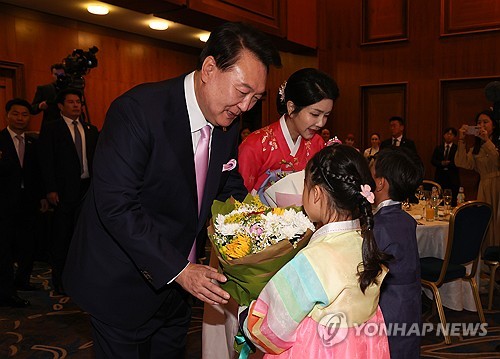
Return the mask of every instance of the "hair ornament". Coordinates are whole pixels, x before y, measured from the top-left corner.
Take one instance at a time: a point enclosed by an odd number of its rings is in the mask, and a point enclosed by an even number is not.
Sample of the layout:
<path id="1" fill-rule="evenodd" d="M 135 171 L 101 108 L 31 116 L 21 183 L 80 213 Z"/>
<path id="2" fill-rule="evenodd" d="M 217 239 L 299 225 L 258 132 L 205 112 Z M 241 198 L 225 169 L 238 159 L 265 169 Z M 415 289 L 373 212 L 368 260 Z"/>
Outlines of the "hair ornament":
<path id="1" fill-rule="evenodd" d="M 278 92 L 280 96 L 280 101 L 283 102 L 285 101 L 285 90 L 287 83 L 287 81 L 284 81 L 280 86 Z"/>
<path id="2" fill-rule="evenodd" d="M 342 141 L 336 136 L 334 136 L 334 137 L 328 140 L 326 144 L 326 146 L 330 146 L 334 144 L 342 144 Z"/>
<path id="3" fill-rule="evenodd" d="M 371 187 L 367 184 L 363 185 L 361 185 L 361 195 L 366 198 L 369 203 L 373 204 L 374 202 L 374 195 L 372 191 L 371 193 Z"/>

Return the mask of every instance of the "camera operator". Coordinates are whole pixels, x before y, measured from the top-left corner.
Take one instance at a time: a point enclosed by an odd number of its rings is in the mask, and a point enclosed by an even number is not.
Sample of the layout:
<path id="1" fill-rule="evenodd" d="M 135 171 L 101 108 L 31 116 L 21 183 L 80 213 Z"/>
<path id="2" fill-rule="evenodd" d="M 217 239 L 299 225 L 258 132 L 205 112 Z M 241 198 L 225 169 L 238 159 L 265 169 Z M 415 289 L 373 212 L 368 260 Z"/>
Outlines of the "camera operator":
<path id="1" fill-rule="evenodd" d="M 31 111 L 34 116 L 42 111 L 43 111 L 42 127 L 44 127 L 47 123 L 56 119 L 60 116 L 60 111 L 57 105 L 56 100 L 57 93 L 61 90 L 59 87 L 58 80 L 65 77 L 65 69 L 63 63 L 56 63 L 50 67 L 53 78 L 53 83 L 38 86 L 32 103 Z"/>

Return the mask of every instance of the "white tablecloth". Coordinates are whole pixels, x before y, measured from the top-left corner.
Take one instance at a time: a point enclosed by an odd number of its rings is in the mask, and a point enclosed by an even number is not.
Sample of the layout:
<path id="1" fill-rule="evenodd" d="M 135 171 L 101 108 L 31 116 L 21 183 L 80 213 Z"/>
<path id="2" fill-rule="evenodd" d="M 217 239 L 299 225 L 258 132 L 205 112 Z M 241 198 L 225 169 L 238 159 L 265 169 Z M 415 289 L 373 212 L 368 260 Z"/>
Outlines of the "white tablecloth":
<path id="1" fill-rule="evenodd" d="M 416 232 L 418 249 L 420 258 L 429 257 L 444 258 L 446 247 L 448 234 L 449 222 L 443 220 L 428 222 L 423 219 L 419 219 Z M 470 285 L 467 281 L 459 280 L 454 281 L 443 284 L 439 289 L 443 305 L 448 308 L 458 311 L 465 309 L 469 311 L 476 311 L 475 304 Z M 421 210 L 416 205 L 410 212 L 411 215 L 421 214 Z M 432 292 L 428 289 L 424 287 L 424 292 L 429 298 L 433 298 Z M 471 265 L 467 267 L 470 270 Z"/>

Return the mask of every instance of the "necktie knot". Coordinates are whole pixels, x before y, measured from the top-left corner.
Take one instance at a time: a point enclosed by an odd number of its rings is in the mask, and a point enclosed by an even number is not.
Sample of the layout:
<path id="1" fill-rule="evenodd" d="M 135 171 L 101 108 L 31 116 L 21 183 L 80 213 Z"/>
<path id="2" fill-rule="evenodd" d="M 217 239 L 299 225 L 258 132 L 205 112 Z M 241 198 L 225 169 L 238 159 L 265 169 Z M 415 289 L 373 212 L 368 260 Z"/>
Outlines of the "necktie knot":
<path id="1" fill-rule="evenodd" d="M 203 139 L 208 139 L 210 136 L 211 131 L 211 127 L 209 125 L 205 125 L 205 126 L 201 128 L 201 135 L 200 142 Z"/>
<path id="2" fill-rule="evenodd" d="M 393 140 L 393 146 L 397 146 L 398 140 L 399 139 L 395 138 Z"/>

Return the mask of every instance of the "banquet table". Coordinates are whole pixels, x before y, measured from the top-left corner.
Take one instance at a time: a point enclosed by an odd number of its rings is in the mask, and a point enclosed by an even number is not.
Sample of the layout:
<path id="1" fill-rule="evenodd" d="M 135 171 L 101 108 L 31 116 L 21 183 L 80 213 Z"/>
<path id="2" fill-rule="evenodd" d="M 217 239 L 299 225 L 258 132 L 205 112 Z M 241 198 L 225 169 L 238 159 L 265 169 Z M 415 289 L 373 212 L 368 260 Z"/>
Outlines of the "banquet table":
<path id="1" fill-rule="evenodd" d="M 447 242 L 449 226 L 448 217 L 440 216 L 440 219 L 429 222 L 422 218 L 420 218 L 422 213 L 422 207 L 414 204 L 409 212 L 417 221 L 417 227 L 416 231 L 417 243 L 420 258 L 427 257 L 434 257 L 443 259 L 445 254 Z M 470 311 L 476 311 L 476 307 L 470 285 L 469 283 L 460 279 L 443 284 L 439 289 L 443 306 L 453 310 L 460 311 L 464 309 Z M 432 292 L 428 288 L 423 288 L 424 292 L 429 298 L 433 298 Z M 466 268 L 470 271 L 471 264 Z"/>

